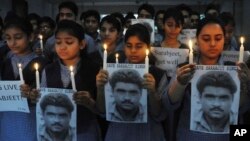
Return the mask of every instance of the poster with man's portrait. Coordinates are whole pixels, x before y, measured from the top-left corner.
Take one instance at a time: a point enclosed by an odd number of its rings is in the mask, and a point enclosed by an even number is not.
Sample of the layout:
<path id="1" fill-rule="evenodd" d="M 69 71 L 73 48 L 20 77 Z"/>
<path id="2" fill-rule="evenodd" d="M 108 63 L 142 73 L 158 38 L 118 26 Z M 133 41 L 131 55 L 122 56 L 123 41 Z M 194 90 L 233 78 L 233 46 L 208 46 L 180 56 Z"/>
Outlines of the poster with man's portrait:
<path id="1" fill-rule="evenodd" d="M 131 23 L 132 25 L 135 24 L 140 23 L 144 25 L 148 30 L 150 34 L 150 37 L 151 43 L 154 43 L 155 39 L 154 35 L 155 36 L 154 32 L 155 34 L 155 31 L 154 26 L 155 28 L 154 24 L 154 20 L 152 19 L 131 19 Z"/>
<path id="2" fill-rule="evenodd" d="M 76 110 L 76 105 L 72 98 L 73 92 L 73 91 L 69 89 L 49 88 L 43 88 L 45 89 L 41 89 L 41 97 L 40 97 L 36 107 L 37 132 L 37 140 L 39 141 L 52 140 L 58 140 L 77 141 L 76 135 L 77 131 L 76 114 L 77 108 Z M 57 138 L 59 139 L 54 139 Z"/>
<path id="3" fill-rule="evenodd" d="M 237 73 L 237 66 L 230 66 L 208 65 L 196 65 L 196 71 L 192 80 L 191 85 L 192 83 L 191 96 L 191 111 L 190 130 L 214 134 L 228 134 L 229 132 L 230 125 L 236 125 L 238 120 L 238 116 L 240 93 L 240 82 Z"/>
<path id="4" fill-rule="evenodd" d="M 155 66 L 162 69 L 166 71 L 167 75 L 167 76 L 171 77 L 175 75 L 177 65 L 181 64 L 187 61 L 188 55 L 189 50 L 187 49 L 178 49 L 174 48 L 156 47 L 151 47 L 151 52 L 156 59 L 155 64 Z"/>
<path id="5" fill-rule="evenodd" d="M 144 90 L 142 85 L 143 77 L 145 73 L 145 64 L 123 64 L 107 63 L 107 70 L 109 73 L 109 78 L 108 82 L 105 86 L 105 95 L 106 115 L 106 119 L 109 121 L 125 123 L 147 123 L 147 92 L 145 88 Z"/>
<path id="6" fill-rule="evenodd" d="M 22 96 L 19 88 L 21 84 L 21 81 L 0 81 L 0 112 L 3 111 L 9 111 L 22 112 L 29 113 L 30 111 L 28 105 L 27 98 L 23 97 Z"/>

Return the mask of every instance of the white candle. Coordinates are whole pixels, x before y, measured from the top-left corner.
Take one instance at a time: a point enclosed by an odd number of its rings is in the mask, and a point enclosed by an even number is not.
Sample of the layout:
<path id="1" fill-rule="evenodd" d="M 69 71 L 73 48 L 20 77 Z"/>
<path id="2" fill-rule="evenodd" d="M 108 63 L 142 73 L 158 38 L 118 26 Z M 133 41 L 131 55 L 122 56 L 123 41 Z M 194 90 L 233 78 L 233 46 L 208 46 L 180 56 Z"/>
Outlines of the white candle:
<path id="1" fill-rule="evenodd" d="M 39 35 L 40 41 L 40 47 L 43 53 L 43 36 L 41 35 Z"/>
<path id="2" fill-rule="evenodd" d="M 193 51 L 192 44 L 192 40 L 189 40 L 189 46 L 190 50 L 189 55 L 189 64 L 193 64 Z"/>
<path id="3" fill-rule="evenodd" d="M 145 63 L 145 73 L 148 73 L 149 67 L 149 59 L 148 54 L 149 56 L 149 50 L 147 48 L 146 52 Z"/>
<path id="4" fill-rule="evenodd" d="M 70 66 L 70 73 L 72 86 L 73 91 L 77 92 L 75 91 L 77 91 L 76 88 L 75 80 L 74 75 L 74 71 L 72 70 L 74 70 L 73 66 Z"/>
<path id="5" fill-rule="evenodd" d="M 241 36 L 240 41 L 241 43 L 239 55 L 239 62 L 243 62 L 244 52 L 244 48 L 243 44 L 244 42 L 244 38 L 242 37 Z"/>
<path id="6" fill-rule="evenodd" d="M 103 69 L 106 70 L 107 68 L 107 46 L 108 45 L 104 44 L 104 48 L 103 59 Z"/>
<path id="7" fill-rule="evenodd" d="M 118 58 L 119 56 L 119 54 L 117 52 L 115 56 L 116 58 L 116 64 L 120 63 L 119 62 Z"/>
<path id="8" fill-rule="evenodd" d="M 35 73 L 36 77 L 36 89 L 40 89 L 40 81 L 38 67 L 39 69 L 38 62 L 37 64 L 36 62 L 34 66 L 36 71 Z"/>
<path id="9" fill-rule="evenodd" d="M 26 83 L 24 81 L 22 70 L 22 64 L 20 62 L 18 65 L 19 70 L 19 74 L 21 82 L 21 84 L 22 84 Z"/>

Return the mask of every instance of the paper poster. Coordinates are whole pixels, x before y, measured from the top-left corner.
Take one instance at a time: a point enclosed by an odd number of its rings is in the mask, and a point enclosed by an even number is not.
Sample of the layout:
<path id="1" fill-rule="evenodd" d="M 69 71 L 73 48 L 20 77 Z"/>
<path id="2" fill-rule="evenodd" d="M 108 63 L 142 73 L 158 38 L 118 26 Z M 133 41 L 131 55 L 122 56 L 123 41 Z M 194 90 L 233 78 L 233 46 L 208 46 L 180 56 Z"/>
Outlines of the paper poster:
<path id="1" fill-rule="evenodd" d="M 237 66 L 228 66 L 206 65 L 207 66 L 201 65 L 196 65 L 196 71 L 193 78 L 191 83 L 192 87 L 191 94 L 191 111 L 190 130 L 214 134 L 229 134 L 230 125 L 234 125 L 237 124 L 238 118 L 239 103 L 240 93 L 240 82 L 238 78 L 237 71 Z"/>
<path id="2" fill-rule="evenodd" d="M 176 68 L 178 64 L 181 64 L 187 61 L 188 55 L 189 50 L 187 49 L 179 49 L 171 48 L 155 47 L 151 47 L 151 52 L 156 58 L 155 66 L 164 70 L 166 70 L 168 76 L 171 77 L 175 74 Z"/>
<path id="3" fill-rule="evenodd" d="M 76 117 L 76 112 L 77 110 L 76 105 L 72 98 L 73 92 L 73 91 L 69 89 L 47 88 L 43 88 L 45 89 L 41 89 L 41 96 L 37 104 L 36 111 L 37 111 L 36 115 L 37 125 L 37 137 L 38 141 L 50 140 L 54 140 L 56 136 L 60 135 L 60 140 L 77 141 L 76 135 L 77 131 L 76 126 L 77 128 Z M 56 134 L 52 136 L 52 134 Z"/>
<path id="4" fill-rule="evenodd" d="M 154 43 L 155 39 L 154 35 L 155 36 L 154 32 L 155 34 L 154 21 L 153 19 L 131 19 L 131 23 L 132 25 L 138 23 L 140 23 L 146 26 L 150 34 L 151 39 L 150 37 L 151 43 Z"/>
<path id="5" fill-rule="evenodd" d="M 223 51 L 222 54 L 222 56 L 221 56 L 224 63 L 227 62 L 238 62 L 239 60 L 239 51 Z M 244 51 L 244 54 L 243 61 L 246 62 L 250 55 L 250 52 L 248 51 Z"/>
<path id="6" fill-rule="evenodd" d="M 147 91 L 142 88 L 142 83 L 143 77 L 145 70 L 145 64 L 121 64 L 107 63 L 107 70 L 109 73 L 109 80 L 105 87 L 105 96 L 106 114 L 106 118 L 108 121 L 128 123 L 147 123 Z"/>
<path id="7" fill-rule="evenodd" d="M 30 113 L 27 101 L 27 98 L 22 97 L 21 94 L 19 87 L 20 87 L 21 83 L 21 81 L 0 81 L 0 111 L 12 111 Z"/>

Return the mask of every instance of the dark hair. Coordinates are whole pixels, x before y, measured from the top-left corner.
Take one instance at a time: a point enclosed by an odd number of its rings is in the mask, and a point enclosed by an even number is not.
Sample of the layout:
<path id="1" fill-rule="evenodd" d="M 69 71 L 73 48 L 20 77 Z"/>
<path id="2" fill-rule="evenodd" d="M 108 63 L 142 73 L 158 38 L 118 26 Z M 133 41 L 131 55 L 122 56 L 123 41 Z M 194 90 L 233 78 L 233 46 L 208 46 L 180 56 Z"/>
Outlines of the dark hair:
<path id="1" fill-rule="evenodd" d="M 205 17 L 205 18 L 199 21 L 197 28 L 196 37 L 198 37 L 201 31 L 205 25 L 210 24 L 216 24 L 220 25 L 220 26 L 222 30 L 224 35 L 225 35 L 225 30 L 223 24 L 223 23 L 219 18 L 213 17 Z"/>
<path id="2" fill-rule="evenodd" d="M 182 13 L 177 9 L 173 7 L 172 8 L 168 8 L 165 12 L 163 20 L 163 23 L 165 23 L 167 19 L 171 18 L 172 17 L 175 21 L 178 27 L 183 26 L 184 22 L 184 19 Z"/>
<path id="3" fill-rule="evenodd" d="M 28 14 L 27 18 L 29 21 L 33 20 L 37 21 L 37 24 L 39 24 L 40 20 L 41 17 L 37 14 L 35 13 L 32 13 Z"/>
<path id="4" fill-rule="evenodd" d="M 118 18 L 117 20 L 114 16 L 108 15 L 109 16 L 105 16 L 104 19 L 103 17 L 100 23 L 100 29 L 101 27 L 102 26 L 104 22 L 106 22 L 112 25 L 113 25 L 114 28 L 117 29 L 118 33 L 122 32 L 121 31 L 121 24 L 118 20 Z"/>
<path id="5" fill-rule="evenodd" d="M 231 94 L 234 94 L 236 92 L 237 88 L 236 84 L 228 72 L 222 71 L 210 71 L 200 76 L 200 77 L 197 82 L 197 88 L 200 94 L 201 95 L 203 91 L 206 86 L 211 86 L 227 88 L 229 89 Z"/>
<path id="6" fill-rule="evenodd" d="M 50 105 L 59 107 L 63 107 L 65 108 L 71 113 L 74 109 L 73 103 L 71 101 L 68 97 L 67 95 L 59 93 L 50 93 L 48 94 L 43 97 L 42 98 L 40 104 L 40 106 L 43 112 L 44 112 L 47 106 Z"/>
<path id="7" fill-rule="evenodd" d="M 135 70 L 131 69 L 122 69 L 118 70 L 112 73 L 112 75 L 109 81 L 109 82 L 113 90 L 117 82 L 132 83 L 138 85 L 139 88 L 142 89 L 142 82 L 143 80 L 139 73 Z"/>
<path id="8" fill-rule="evenodd" d="M 41 18 L 40 21 L 39 26 L 40 28 L 41 23 L 48 23 L 51 29 L 55 29 L 56 25 L 55 21 L 51 18 L 47 16 L 45 16 Z"/>
<path id="9" fill-rule="evenodd" d="M 123 27 L 125 23 L 125 19 L 123 15 L 119 12 L 113 12 L 115 13 L 111 13 L 110 15 L 116 17 L 119 21 L 122 27 Z"/>
<path id="10" fill-rule="evenodd" d="M 66 32 L 75 37 L 80 41 L 82 41 L 85 37 L 84 33 L 85 34 L 83 27 L 79 24 L 73 21 L 69 20 L 63 20 L 59 22 L 57 28 L 55 32 L 55 36 L 56 34 L 57 36 L 58 32 Z"/>
<path id="11" fill-rule="evenodd" d="M 137 36 L 140 40 L 144 42 L 149 46 L 150 44 L 150 34 L 147 28 L 148 27 L 144 27 L 146 26 L 140 23 L 136 23 L 138 24 L 134 24 L 130 26 L 127 30 L 125 34 L 124 41 L 125 42 L 127 42 L 128 38 L 132 36 Z"/>
<path id="12" fill-rule="evenodd" d="M 135 17 L 133 12 L 128 12 L 124 19 L 125 19 L 125 22 L 130 19 L 136 19 L 136 17 Z"/>
<path id="13" fill-rule="evenodd" d="M 10 28 L 17 28 L 24 32 L 27 36 L 30 36 L 33 32 L 33 28 L 30 22 L 29 21 L 22 18 L 20 18 L 16 17 L 16 18 L 9 19 L 4 25 L 4 28 L 2 29 L 6 30 Z"/>
<path id="14" fill-rule="evenodd" d="M 180 11 L 187 11 L 190 17 L 190 15 L 192 10 L 188 5 L 184 4 L 180 4 L 175 7 Z"/>
<path id="15" fill-rule="evenodd" d="M 155 20 L 157 20 L 158 16 L 158 15 L 163 14 L 165 14 L 165 10 L 158 10 L 155 15 Z"/>
<path id="16" fill-rule="evenodd" d="M 217 11 L 218 15 L 220 12 L 220 5 L 216 5 L 212 3 L 208 4 L 206 8 L 204 13 L 206 17 L 207 16 L 209 15 L 208 12 L 208 11 L 213 9 L 213 10 Z"/>
<path id="17" fill-rule="evenodd" d="M 224 25 L 225 26 L 230 24 L 231 25 L 234 27 L 235 27 L 235 21 L 233 15 L 229 12 L 222 12 L 219 16 L 219 17 L 222 21 Z"/>
<path id="18" fill-rule="evenodd" d="M 139 7 L 137 12 L 138 14 L 143 10 L 144 10 L 151 14 L 152 19 L 153 18 L 155 13 L 155 10 L 153 6 L 149 4 L 145 3 L 146 4 L 143 4 Z"/>
<path id="19" fill-rule="evenodd" d="M 76 4 L 72 1 L 67 1 L 60 3 L 60 4 L 58 8 L 59 10 L 63 8 L 65 8 L 69 9 L 73 12 L 76 17 L 77 17 L 78 13 L 78 8 Z"/>
<path id="20" fill-rule="evenodd" d="M 96 19 L 97 19 L 98 22 L 100 22 L 100 13 L 96 10 L 89 10 L 84 12 L 83 12 L 80 17 L 80 20 L 86 20 L 87 18 L 92 16 Z"/>

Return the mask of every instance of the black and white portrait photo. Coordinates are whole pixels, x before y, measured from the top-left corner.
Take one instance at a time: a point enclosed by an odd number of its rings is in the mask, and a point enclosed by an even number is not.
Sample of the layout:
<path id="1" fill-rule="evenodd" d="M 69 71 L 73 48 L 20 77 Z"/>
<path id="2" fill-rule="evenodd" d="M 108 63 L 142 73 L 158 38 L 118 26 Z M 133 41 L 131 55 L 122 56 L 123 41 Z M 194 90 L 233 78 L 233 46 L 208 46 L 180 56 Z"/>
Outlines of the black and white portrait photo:
<path id="1" fill-rule="evenodd" d="M 192 81 L 191 104 L 191 114 L 190 129 L 195 131 L 216 134 L 225 134 L 229 132 L 230 125 L 236 125 L 238 120 L 237 118 L 239 106 L 240 83 L 238 78 L 237 71 L 237 66 L 205 66 L 199 65 L 195 68 L 197 69 Z"/>
<path id="2" fill-rule="evenodd" d="M 132 123 L 143 123 L 147 122 L 147 95 L 146 90 L 142 88 L 142 85 L 144 70 L 144 64 L 112 64 L 112 67 L 109 63 L 108 66 L 108 71 L 110 75 L 109 78 L 109 82 L 105 87 L 106 111 L 106 116 L 108 121 Z"/>
<path id="3" fill-rule="evenodd" d="M 59 89 L 47 88 L 41 93 L 41 97 L 37 105 L 37 137 L 38 141 L 54 141 L 58 140 L 65 141 L 76 141 L 76 106 L 72 99 L 72 94 L 69 90 L 63 89 Z"/>

